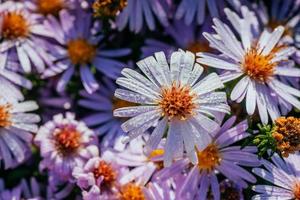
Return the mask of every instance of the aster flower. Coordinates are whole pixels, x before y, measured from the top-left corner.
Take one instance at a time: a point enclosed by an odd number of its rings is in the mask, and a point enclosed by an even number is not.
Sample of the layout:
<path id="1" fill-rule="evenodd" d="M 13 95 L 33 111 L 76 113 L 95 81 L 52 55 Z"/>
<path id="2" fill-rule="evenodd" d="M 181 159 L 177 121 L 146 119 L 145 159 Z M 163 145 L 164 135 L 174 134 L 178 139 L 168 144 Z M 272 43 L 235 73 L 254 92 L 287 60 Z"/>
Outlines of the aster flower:
<path id="1" fill-rule="evenodd" d="M 255 195 L 252 199 L 256 200 L 261 199 L 271 200 L 272 199 L 300 199 L 300 173 L 299 168 L 300 156 L 298 152 L 297 154 L 291 155 L 287 158 L 283 160 L 278 154 L 274 154 L 271 158 L 273 163 L 266 160 L 262 160 L 261 162 L 266 169 L 258 168 L 254 168 L 253 171 L 256 175 L 266 180 L 273 185 L 259 185 L 253 186 L 253 190 L 259 194 Z"/>
<path id="2" fill-rule="evenodd" d="M 208 9 L 209 13 L 211 17 L 219 17 L 219 10 L 222 10 L 224 7 L 224 1 L 208 0 L 181 0 L 181 2 L 178 7 L 175 16 L 176 19 L 179 19 L 184 18 L 185 24 L 189 25 L 194 21 L 198 24 L 203 24 L 206 18 L 206 6 Z"/>
<path id="3" fill-rule="evenodd" d="M 291 57 L 300 65 L 300 48 L 295 45 L 294 32 L 296 30 L 296 26 L 300 23 L 300 19 L 299 14 L 300 5 L 299 1 L 291 0 L 279 0 L 275 1 L 271 1 L 270 12 L 268 10 L 266 6 L 262 1 L 258 4 L 254 4 L 254 10 L 257 14 L 261 22 L 261 26 L 266 27 L 272 30 L 278 26 L 284 26 L 285 30 L 281 39 L 282 43 L 287 45 L 296 47 L 297 49 L 296 53 Z"/>
<path id="4" fill-rule="evenodd" d="M 98 70 L 111 78 L 116 78 L 119 74 L 124 64 L 121 62 L 114 60 L 114 58 L 124 56 L 130 53 L 130 49 L 117 49 L 111 50 L 103 49 L 103 44 L 101 44 L 103 37 L 102 35 L 93 36 L 91 28 L 93 28 L 92 17 L 90 14 L 80 9 L 76 10 L 76 16 L 73 16 L 65 10 L 61 11 L 59 15 L 59 21 L 52 16 L 48 16 L 48 20 L 45 21 L 45 25 L 52 35 L 61 45 L 51 48 L 52 53 L 56 58 L 56 65 L 49 68 L 44 72 L 43 77 L 45 78 L 54 76 L 63 72 L 63 73 L 57 85 L 57 89 L 59 92 L 63 91 L 71 78 L 78 68 L 80 75 L 83 85 L 87 92 L 91 93 L 98 89 L 99 87 L 91 68 L 93 66 Z M 100 42 L 100 48 L 97 47 Z"/>
<path id="5" fill-rule="evenodd" d="M 122 72 L 125 77 L 118 78 L 116 83 L 127 89 L 117 89 L 114 95 L 118 98 L 142 105 L 117 109 L 113 112 L 115 117 L 133 117 L 122 124 L 122 129 L 130 135 L 124 141 L 129 141 L 134 138 L 143 133 L 152 126 L 156 126 L 147 142 L 146 147 L 148 153 L 156 149 L 168 125 L 167 139 L 165 148 L 164 161 L 164 165 L 170 165 L 174 157 L 182 155 L 184 148 L 193 163 L 197 163 L 197 159 L 195 151 L 195 146 L 199 149 L 203 150 L 210 141 L 211 137 L 210 133 L 219 128 L 218 123 L 210 118 L 214 118 L 214 112 L 219 113 L 229 112 L 229 108 L 226 101 L 226 94 L 223 92 L 215 92 L 215 90 L 223 87 L 221 80 L 214 72 L 198 82 L 198 80 L 204 70 L 201 66 L 195 63 L 195 56 L 190 52 L 179 51 L 172 53 L 169 68 L 164 52 L 159 52 L 155 54 L 155 58 L 152 56 L 142 60 L 137 63 L 138 66 L 145 75 L 144 76 L 126 67 Z M 192 130 L 189 135 L 185 134 L 185 130 Z"/>
<path id="6" fill-rule="evenodd" d="M 0 97 L 0 157 L 3 162 L 6 169 L 9 168 L 14 167 L 24 161 L 26 157 L 30 154 L 30 146 L 32 138 L 32 133 L 36 133 L 38 128 L 36 124 L 41 120 L 37 114 L 26 113 L 38 109 L 38 105 L 33 101 L 23 101 L 25 102 L 9 101 L 4 98 L 5 97 Z"/>
<path id="7" fill-rule="evenodd" d="M 114 152 L 109 150 L 105 150 L 100 157 L 94 157 L 88 160 L 85 165 L 81 166 L 75 167 L 72 174 L 75 179 L 77 184 L 83 191 L 83 196 L 86 200 L 95 198 L 96 199 L 114 199 L 118 193 L 118 190 L 121 184 L 125 184 L 121 180 L 124 174 L 128 173 L 128 168 L 118 165 L 115 160 Z"/>
<path id="8" fill-rule="evenodd" d="M 125 121 L 123 119 L 114 117 L 113 114 L 113 110 L 119 108 L 133 106 L 134 104 L 114 97 L 114 92 L 116 89 L 116 84 L 111 80 L 104 78 L 104 84 L 100 87 L 99 91 L 89 95 L 86 91 L 79 92 L 83 98 L 77 103 L 81 106 L 94 111 L 88 112 L 91 113 L 82 119 L 89 127 L 95 127 L 95 133 L 102 137 L 101 141 L 101 146 L 104 147 L 112 146 L 117 138 L 125 134 L 121 128 L 121 124 Z"/>
<path id="9" fill-rule="evenodd" d="M 156 17 L 162 25 L 167 26 L 169 25 L 167 13 L 168 7 L 170 6 L 171 2 L 167 0 L 145 0 L 141 1 L 137 0 L 128 0 L 127 5 L 123 10 L 118 16 L 116 22 L 117 27 L 120 31 L 124 29 L 128 23 L 129 27 L 132 32 L 139 33 L 142 29 L 144 25 L 144 21 L 145 21 L 147 26 L 151 31 L 155 30 L 156 25 L 155 24 L 155 18 L 153 17 Z"/>
<path id="10" fill-rule="evenodd" d="M 170 36 L 173 40 L 171 42 L 167 42 L 161 38 L 157 39 L 146 39 L 145 44 L 142 48 L 143 57 L 149 56 L 153 54 L 158 51 L 163 51 L 167 56 L 170 56 L 172 52 L 179 48 L 188 50 L 194 53 L 201 52 L 207 52 L 211 50 L 206 39 L 202 35 L 202 31 L 206 31 L 210 32 L 210 27 L 211 23 L 207 21 L 199 28 L 195 22 L 189 25 L 186 25 L 183 20 L 175 20 L 172 24 L 164 29 L 166 36 Z"/>
<path id="11" fill-rule="evenodd" d="M 117 142 L 113 148 L 117 149 L 115 155 L 117 163 L 122 166 L 130 167 L 131 169 L 127 174 L 122 177 L 130 182 L 133 181 L 141 185 L 146 185 L 151 179 L 155 173 L 155 172 L 159 170 L 163 167 L 162 163 L 164 151 L 163 150 L 163 145 L 161 144 L 158 149 L 152 151 L 149 155 L 145 155 L 143 147 L 145 146 L 148 135 L 144 135 L 137 138 L 129 142 L 126 147 L 122 147 L 123 145 Z"/>
<path id="12" fill-rule="evenodd" d="M 89 129 L 83 122 L 79 122 L 75 120 L 75 115 L 71 113 L 66 113 L 65 117 L 61 114 L 55 115 L 52 120 L 43 125 L 39 130 L 35 138 L 35 143 L 40 147 L 41 155 L 43 159 L 40 164 L 41 169 L 48 169 L 55 175 L 62 180 L 70 180 L 72 171 L 75 166 L 83 166 L 88 159 L 94 156 L 98 156 L 98 149 L 96 145 L 96 139 L 94 136 L 94 132 Z"/>
<path id="13" fill-rule="evenodd" d="M 29 12 L 26 8 L 24 4 L 18 2 L 10 1 L 6 1 L 0 5 L 0 20 L 1 24 L 0 35 L 1 40 L 0 49 L 0 68 L 1 70 L 5 68 L 7 63 L 6 61 L 12 57 L 16 56 L 21 65 L 22 69 L 27 73 L 31 72 L 32 68 L 32 63 L 36 68 L 36 69 L 40 74 L 44 71 L 46 64 L 52 66 L 51 59 L 47 53 L 44 39 L 50 35 L 45 30 L 44 26 L 38 23 L 38 16 L 34 14 Z"/>
<path id="14" fill-rule="evenodd" d="M 231 12 L 227 9 L 225 11 L 229 20 L 235 28 L 239 34 L 240 42 L 229 27 L 217 19 L 213 19 L 217 35 L 204 33 L 211 46 L 221 52 L 223 55 L 218 55 L 206 53 L 198 53 L 197 62 L 216 68 L 225 70 L 221 76 L 222 80 L 226 82 L 237 79 L 239 80 L 233 89 L 230 96 L 231 100 L 241 103 L 245 98 L 247 114 L 252 115 L 257 107 L 260 118 L 263 124 L 268 124 L 268 114 L 274 120 L 287 110 L 290 110 L 292 106 L 300 109 L 300 103 L 297 99 L 300 95 L 300 91 L 280 81 L 277 76 L 300 77 L 300 70 L 296 68 L 288 67 L 294 64 L 287 59 L 294 53 L 294 48 L 280 45 L 278 43 L 285 29 L 281 26 L 277 27 L 273 32 L 264 31 L 258 35 L 255 32 L 253 13 L 249 11 L 244 13 L 243 18 L 239 18 L 235 13 Z"/>
<path id="15" fill-rule="evenodd" d="M 257 148 L 249 146 L 242 149 L 241 146 L 236 145 L 232 146 L 232 144 L 247 137 L 251 134 L 245 132 L 248 127 L 246 119 L 235 126 L 231 126 L 235 123 L 235 117 L 231 117 L 223 124 L 220 130 L 214 133 L 214 137 L 211 143 L 203 150 L 197 150 L 198 164 L 192 164 L 186 159 L 177 160 L 173 165 L 158 172 L 156 177 L 160 180 L 163 181 L 170 178 L 183 171 L 187 171 L 187 175 L 181 187 L 178 188 L 177 193 L 177 198 L 190 199 L 206 199 L 210 187 L 214 199 L 220 199 L 220 185 L 217 176 L 218 174 L 222 174 L 229 180 L 243 188 L 247 187 L 246 181 L 253 183 L 257 182 L 256 181 L 255 177 L 249 172 L 242 168 L 242 166 L 252 167 L 261 165 L 255 153 Z"/>

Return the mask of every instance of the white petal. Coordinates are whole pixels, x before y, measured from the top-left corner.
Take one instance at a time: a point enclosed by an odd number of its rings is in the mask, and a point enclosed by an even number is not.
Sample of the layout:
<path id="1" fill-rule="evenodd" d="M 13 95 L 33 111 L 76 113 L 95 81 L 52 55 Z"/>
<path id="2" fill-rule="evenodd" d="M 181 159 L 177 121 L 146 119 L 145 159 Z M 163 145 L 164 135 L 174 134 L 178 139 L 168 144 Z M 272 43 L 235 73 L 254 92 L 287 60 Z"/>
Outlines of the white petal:
<path id="1" fill-rule="evenodd" d="M 14 105 L 12 111 L 11 111 L 12 113 L 23 112 L 33 111 L 38 109 L 39 108 L 36 102 L 34 101 L 24 101 L 26 102 L 22 102 Z"/>
<path id="2" fill-rule="evenodd" d="M 153 98 L 152 97 L 150 98 L 145 96 L 141 94 L 136 93 L 128 90 L 120 89 L 116 89 L 115 94 L 114 93 L 115 97 L 116 97 L 123 100 L 135 103 L 144 104 L 154 104 Z"/>
<path id="3" fill-rule="evenodd" d="M 242 78 L 234 87 L 230 95 L 231 100 L 235 101 L 240 97 L 241 97 L 244 92 L 245 92 L 247 87 L 249 84 L 250 80 L 248 76 L 246 76 Z"/>
<path id="4" fill-rule="evenodd" d="M 273 31 L 264 47 L 262 53 L 262 55 L 268 55 L 273 49 L 277 44 L 281 37 L 284 32 L 284 27 L 280 26 L 278 27 Z"/>
<path id="5" fill-rule="evenodd" d="M 224 85 L 221 81 L 219 76 L 215 73 L 210 73 L 209 75 L 204 78 L 199 82 L 193 86 L 192 91 L 196 93 L 199 96 L 207 93 L 224 87 Z"/>
<path id="6" fill-rule="evenodd" d="M 247 89 L 246 100 L 246 109 L 248 114 L 251 115 L 254 113 L 256 105 L 256 97 L 255 82 L 253 81 L 249 81 L 248 90 Z"/>
<path id="7" fill-rule="evenodd" d="M 197 56 L 201 57 L 197 59 L 197 62 L 202 63 L 200 64 L 208 65 L 208 66 L 220 69 L 230 70 L 237 71 L 241 71 L 240 68 L 240 66 L 236 63 L 229 60 L 220 56 L 209 53 L 198 53 Z"/>
<path id="8" fill-rule="evenodd" d="M 146 112 L 152 111 L 159 108 L 157 107 L 159 106 L 135 106 L 131 107 L 125 107 L 117 109 L 113 111 L 113 115 L 116 117 L 133 117 Z"/>
<path id="9" fill-rule="evenodd" d="M 193 86 L 199 78 L 203 72 L 203 70 L 204 70 L 202 66 L 197 63 L 195 63 L 193 70 L 188 81 L 188 84 L 191 86 Z"/>

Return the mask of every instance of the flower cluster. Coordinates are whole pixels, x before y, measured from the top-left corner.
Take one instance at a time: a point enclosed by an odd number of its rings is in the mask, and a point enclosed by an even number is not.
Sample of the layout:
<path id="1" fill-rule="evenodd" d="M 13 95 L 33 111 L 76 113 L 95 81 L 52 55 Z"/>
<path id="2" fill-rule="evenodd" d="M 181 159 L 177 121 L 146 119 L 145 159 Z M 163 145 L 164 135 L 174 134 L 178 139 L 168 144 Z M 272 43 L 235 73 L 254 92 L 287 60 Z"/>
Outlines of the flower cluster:
<path id="1" fill-rule="evenodd" d="M 119 200 L 200 200 L 300 199 L 300 0 L 61 0 L 0 0 L 0 200 L 38 199 Z"/>

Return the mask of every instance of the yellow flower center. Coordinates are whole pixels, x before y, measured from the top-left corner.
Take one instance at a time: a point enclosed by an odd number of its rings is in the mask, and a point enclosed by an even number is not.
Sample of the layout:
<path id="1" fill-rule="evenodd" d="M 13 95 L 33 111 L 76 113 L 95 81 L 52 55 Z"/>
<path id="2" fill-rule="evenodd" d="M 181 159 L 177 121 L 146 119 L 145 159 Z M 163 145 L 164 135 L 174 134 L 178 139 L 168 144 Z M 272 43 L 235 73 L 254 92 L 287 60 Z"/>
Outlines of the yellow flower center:
<path id="1" fill-rule="evenodd" d="M 110 187 L 115 181 L 117 176 L 116 173 L 109 163 L 108 163 L 104 161 L 100 161 L 98 167 L 93 170 L 93 173 L 96 179 L 100 177 L 103 177 L 103 181 L 102 184 L 104 184 L 104 187 Z"/>
<path id="2" fill-rule="evenodd" d="M 59 12 L 65 7 L 63 0 L 38 0 L 36 4 L 37 4 L 37 9 L 38 13 L 40 13 L 44 15 L 48 15 L 48 14 L 56 16 L 58 16 Z"/>
<path id="3" fill-rule="evenodd" d="M 174 117 L 180 120 L 184 120 L 188 117 L 193 114 L 193 110 L 194 110 L 196 106 L 193 100 L 194 100 L 195 95 L 191 93 L 191 89 L 189 87 L 183 86 L 178 86 L 174 83 L 171 88 L 167 88 L 162 90 L 162 98 L 159 104 L 163 112 L 163 116 L 167 116 L 170 119 L 174 118 Z"/>
<path id="4" fill-rule="evenodd" d="M 0 15 L 3 15 L 2 28 L 2 30 L 1 30 L 3 38 L 10 40 L 18 39 L 19 38 L 23 38 L 27 36 L 29 32 L 29 26 L 25 18 L 21 13 L 15 12 L 7 12 Z"/>
<path id="5" fill-rule="evenodd" d="M 96 54 L 96 47 L 88 42 L 87 40 L 82 38 L 80 38 L 72 40 L 67 44 L 68 54 L 71 61 L 74 65 L 88 64 L 91 63 L 94 58 Z"/>
<path id="6" fill-rule="evenodd" d="M 243 71 L 252 79 L 258 82 L 263 83 L 267 82 L 273 75 L 274 73 L 275 68 L 278 64 L 275 62 L 271 62 L 275 55 L 275 52 L 273 51 L 268 55 L 264 55 L 260 54 L 256 48 L 251 48 L 246 54 L 244 58 L 244 60 L 242 64 Z"/>
<path id="7" fill-rule="evenodd" d="M 141 187 L 132 183 L 129 183 L 125 185 L 121 188 L 120 196 L 120 200 L 144 200 L 146 199 L 143 192 Z"/>
<path id="8" fill-rule="evenodd" d="M 204 150 L 200 151 L 197 152 L 198 160 L 198 166 L 200 170 L 205 170 L 209 171 L 213 170 L 219 165 L 220 165 L 221 160 L 220 153 L 217 146 L 214 144 L 209 144 Z"/>
<path id="9" fill-rule="evenodd" d="M 113 17 L 115 16 L 124 9 L 127 5 L 127 0 L 96 0 L 93 4 L 94 15 L 97 17 Z"/>
<path id="10" fill-rule="evenodd" d="M 0 128 L 3 128 L 11 126 L 12 122 L 11 121 L 11 116 L 10 112 L 11 106 L 10 104 L 6 104 L 4 105 L 0 105 Z"/>
<path id="11" fill-rule="evenodd" d="M 294 186 L 293 191 L 295 200 L 300 200 L 300 184 L 298 181 Z"/>
<path id="12" fill-rule="evenodd" d="M 192 52 L 196 54 L 196 53 L 201 52 L 211 52 L 212 50 L 209 45 L 209 43 L 205 41 L 206 42 L 195 41 L 197 42 L 193 42 L 188 45 L 187 50 Z"/>
<path id="13" fill-rule="evenodd" d="M 57 148 L 60 153 L 64 155 L 68 155 L 74 153 L 79 148 L 80 144 L 80 140 L 81 136 L 79 132 L 77 131 L 75 127 L 67 125 L 57 130 L 56 131 L 54 134 L 54 140 L 55 138 Z"/>
<path id="14" fill-rule="evenodd" d="M 273 128 L 272 135 L 275 139 L 277 143 L 277 149 L 281 152 L 283 156 L 287 157 L 290 153 L 293 153 L 300 150 L 300 120 L 299 118 L 291 117 L 279 117 L 275 122 L 275 127 Z"/>

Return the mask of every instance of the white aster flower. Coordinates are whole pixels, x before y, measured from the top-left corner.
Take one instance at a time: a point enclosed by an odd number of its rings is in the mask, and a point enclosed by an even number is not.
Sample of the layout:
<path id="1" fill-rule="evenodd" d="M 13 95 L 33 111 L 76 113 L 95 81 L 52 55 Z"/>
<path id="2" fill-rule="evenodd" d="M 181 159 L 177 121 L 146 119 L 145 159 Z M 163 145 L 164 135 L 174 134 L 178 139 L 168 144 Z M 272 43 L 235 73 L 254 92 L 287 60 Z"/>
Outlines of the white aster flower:
<path id="1" fill-rule="evenodd" d="M 156 126 L 146 144 L 146 152 L 151 152 L 156 149 L 166 130 L 168 129 L 164 157 L 164 163 L 166 166 L 170 165 L 174 157 L 181 157 L 184 149 L 193 163 L 197 163 L 196 148 L 202 150 L 211 140 L 211 133 L 219 128 L 219 124 L 215 121 L 215 113 L 227 113 L 231 110 L 227 104 L 225 92 L 215 92 L 216 89 L 225 87 L 217 74 L 212 73 L 198 82 L 198 80 L 204 70 L 199 64 L 195 64 L 195 57 L 193 53 L 189 52 L 178 51 L 171 54 L 170 64 L 170 68 L 163 52 L 155 53 L 155 57 L 150 56 L 136 63 L 144 75 L 126 67 L 122 72 L 125 77 L 118 78 L 116 83 L 127 89 L 117 89 L 114 95 L 118 98 L 143 105 L 121 108 L 114 111 L 115 117 L 133 117 L 122 124 L 122 129 L 129 134 L 127 141 L 132 139 L 143 133 L 152 126 Z"/>
<path id="2" fill-rule="evenodd" d="M 207 53 L 198 53 L 197 62 L 219 69 L 222 69 L 226 72 L 220 76 L 223 82 L 239 79 L 232 91 L 230 96 L 232 100 L 239 103 L 246 99 L 246 109 L 248 114 L 252 116 L 257 106 L 260 119 L 264 124 L 268 123 L 268 114 L 274 120 L 287 111 L 289 111 L 293 106 L 300 109 L 300 103 L 296 97 L 300 97 L 300 91 L 281 82 L 278 77 L 282 76 L 293 77 L 300 77 L 300 69 L 293 67 L 294 62 L 288 59 L 295 51 L 295 49 L 279 43 L 280 39 L 284 32 L 283 26 L 276 27 L 272 33 L 266 30 L 258 34 L 257 24 L 255 18 L 254 13 L 243 7 L 242 12 L 243 18 L 225 8 L 225 12 L 229 20 L 238 33 L 240 41 L 229 27 L 218 19 L 213 19 L 216 34 L 203 33 L 211 45 L 210 46 L 220 51 L 222 54 L 218 55 Z"/>
<path id="3" fill-rule="evenodd" d="M 27 101 L 21 102 L 8 100 L 0 96 L 0 161 L 2 160 L 6 169 L 14 167 L 23 162 L 31 153 L 30 148 L 31 143 L 33 138 L 32 133 L 36 133 L 38 128 L 36 124 L 40 121 L 40 117 L 38 115 L 30 113 L 26 113 L 38 109 L 38 105 L 33 101 Z"/>

